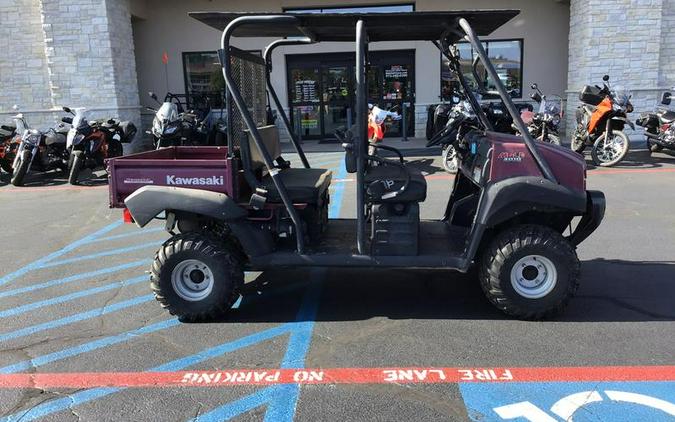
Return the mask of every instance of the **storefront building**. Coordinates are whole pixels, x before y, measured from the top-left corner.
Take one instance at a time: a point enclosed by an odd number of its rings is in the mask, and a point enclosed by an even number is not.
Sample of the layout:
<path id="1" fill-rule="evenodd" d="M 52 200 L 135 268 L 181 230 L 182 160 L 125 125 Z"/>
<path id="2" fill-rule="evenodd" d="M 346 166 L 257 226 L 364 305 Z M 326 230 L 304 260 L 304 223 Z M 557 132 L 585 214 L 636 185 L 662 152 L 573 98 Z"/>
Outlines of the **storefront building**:
<path id="1" fill-rule="evenodd" d="M 545 93 L 566 97 L 568 120 L 578 104 L 577 91 L 585 84 L 601 82 L 602 75 L 610 74 L 614 83 L 633 91 L 636 114 L 653 108 L 661 91 L 675 85 L 675 55 L 667 44 L 675 38 L 675 0 L 477 0 L 345 1 L 337 3 L 321 0 L 311 3 L 300 0 L 264 0 L 260 1 L 222 0 L 0 0 L 0 36 L 5 54 L 0 63 L 0 119 L 10 119 L 12 104 L 18 104 L 36 127 L 54 121 L 60 106 L 86 107 L 95 114 L 132 119 L 146 126 L 153 116 L 141 106 L 153 104 L 146 93 L 153 90 L 160 98 L 168 91 L 181 94 L 218 96 L 224 87 L 216 53 L 220 39 L 219 32 L 188 17 L 189 11 L 306 12 L 314 13 L 419 11 L 503 8 L 521 10 L 520 14 L 485 40 L 485 46 L 504 83 L 514 99 L 526 101 L 535 81 Z M 331 139 L 334 129 L 354 122 L 354 67 L 353 46 L 349 43 L 322 43 L 307 47 L 283 47 L 274 52 L 273 84 L 305 141 Z M 406 122 L 392 127 L 389 134 L 424 137 L 427 106 L 449 98 L 454 84 L 437 48 L 429 42 L 382 42 L 371 45 L 371 61 L 368 76 L 370 102 L 386 108 L 405 110 Z M 235 46 L 259 54 L 272 39 L 239 38 Z M 468 44 L 459 44 L 460 51 L 468 66 L 472 53 Z"/>

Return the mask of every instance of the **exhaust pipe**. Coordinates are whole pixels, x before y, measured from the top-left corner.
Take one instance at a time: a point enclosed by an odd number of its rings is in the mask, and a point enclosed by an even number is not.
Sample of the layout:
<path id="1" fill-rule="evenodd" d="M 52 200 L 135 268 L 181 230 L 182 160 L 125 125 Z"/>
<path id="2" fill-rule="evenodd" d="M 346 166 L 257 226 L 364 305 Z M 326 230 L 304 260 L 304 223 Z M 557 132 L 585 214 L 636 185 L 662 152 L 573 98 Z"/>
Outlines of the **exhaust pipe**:
<path id="1" fill-rule="evenodd" d="M 660 140 L 660 137 L 658 135 L 651 133 L 647 131 L 644 131 L 644 135 L 648 138 L 656 140 Z"/>

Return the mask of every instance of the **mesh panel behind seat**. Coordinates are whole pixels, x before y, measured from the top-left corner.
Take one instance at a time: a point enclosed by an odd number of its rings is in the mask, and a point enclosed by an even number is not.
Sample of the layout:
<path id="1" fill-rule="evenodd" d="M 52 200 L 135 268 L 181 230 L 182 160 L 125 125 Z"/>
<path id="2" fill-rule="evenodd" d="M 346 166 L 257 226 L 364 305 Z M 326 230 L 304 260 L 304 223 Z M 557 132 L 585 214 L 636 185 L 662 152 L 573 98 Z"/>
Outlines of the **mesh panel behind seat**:
<path id="1" fill-rule="evenodd" d="M 256 126 L 263 126 L 266 122 L 266 88 L 265 67 L 264 63 L 260 57 L 253 54 L 235 48 L 231 48 L 230 55 L 231 73 L 238 87 Z M 230 133 L 232 138 L 228 143 L 232 148 L 240 147 L 247 136 L 245 132 L 247 127 L 241 114 L 231 97 L 228 96 L 228 109 L 229 111 L 228 122 L 231 128 Z"/>

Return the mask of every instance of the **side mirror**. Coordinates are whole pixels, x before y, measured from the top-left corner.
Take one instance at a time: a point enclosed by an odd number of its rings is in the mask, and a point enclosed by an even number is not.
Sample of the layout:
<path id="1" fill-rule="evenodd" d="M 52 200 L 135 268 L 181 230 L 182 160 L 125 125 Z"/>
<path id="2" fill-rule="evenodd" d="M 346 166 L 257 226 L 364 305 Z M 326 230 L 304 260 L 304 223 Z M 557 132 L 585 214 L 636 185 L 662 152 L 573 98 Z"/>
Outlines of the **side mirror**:
<path id="1" fill-rule="evenodd" d="M 602 79 L 603 79 L 604 83 L 605 82 L 609 81 L 610 78 L 609 75 L 604 75 Z"/>
<path id="2" fill-rule="evenodd" d="M 531 89 L 536 90 L 538 89 L 538 85 L 536 83 L 532 83 L 534 84 L 531 84 Z"/>
<path id="3" fill-rule="evenodd" d="M 14 111 L 18 111 L 19 110 L 19 106 L 16 104 L 15 103 L 12 107 L 12 108 Z"/>
<path id="4" fill-rule="evenodd" d="M 671 104 L 671 100 L 672 94 L 669 92 L 664 92 L 661 97 L 661 104 L 665 105 L 667 106 Z"/>
<path id="5" fill-rule="evenodd" d="M 65 106 L 61 108 L 63 109 L 63 111 L 67 113 L 73 114 L 74 115 L 73 111 L 69 107 Z"/>
<path id="6" fill-rule="evenodd" d="M 158 103 L 159 103 L 159 101 L 157 96 L 154 92 L 150 91 L 152 92 L 148 92 L 148 94 L 150 97 L 151 98 Z"/>

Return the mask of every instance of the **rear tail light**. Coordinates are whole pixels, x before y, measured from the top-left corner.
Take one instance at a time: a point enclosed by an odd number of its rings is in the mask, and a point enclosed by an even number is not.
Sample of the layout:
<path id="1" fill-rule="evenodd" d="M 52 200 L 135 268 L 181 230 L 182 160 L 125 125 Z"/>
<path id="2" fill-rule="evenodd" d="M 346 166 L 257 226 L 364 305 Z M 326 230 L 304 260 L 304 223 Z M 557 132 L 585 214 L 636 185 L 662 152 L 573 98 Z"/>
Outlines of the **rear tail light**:
<path id="1" fill-rule="evenodd" d="M 123 222 L 129 224 L 134 223 L 133 217 L 132 216 L 129 210 L 125 208 L 123 211 Z"/>

